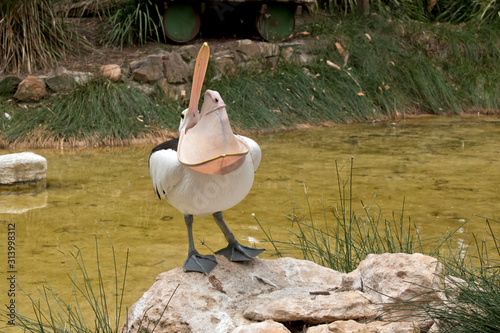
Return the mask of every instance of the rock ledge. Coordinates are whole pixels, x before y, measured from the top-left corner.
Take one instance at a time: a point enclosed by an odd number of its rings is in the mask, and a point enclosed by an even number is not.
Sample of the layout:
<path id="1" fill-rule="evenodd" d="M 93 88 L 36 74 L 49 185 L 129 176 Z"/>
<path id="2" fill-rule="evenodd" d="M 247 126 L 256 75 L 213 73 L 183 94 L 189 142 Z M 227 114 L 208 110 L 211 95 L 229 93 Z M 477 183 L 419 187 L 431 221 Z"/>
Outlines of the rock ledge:
<path id="1" fill-rule="evenodd" d="M 196 273 L 186 273 L 180 267 L 159 275 L 153 285 L 129 310 L 126 321 L 120 331 L 124 333 L 139 332 L 151 332 L 155 326 L 155 332 L 214 332 L 218 333 L 277 332 L 419 332 L 421 325 L 428 328 L 433 324 L 429 321 L 422 321 L 422 316 L 411 312 L 405 322 L 396 321 L 387 315 L 387 304 L 409 299 L 434 302 L 444 296 L 438 292 L 444 287 L 441 264 L 434 258 L 419 254 L 384 254 L 368 256 L 355 271 L 345 274 L 323 267 L 308 261 L 286 258 L 270 260 L 257 258 L 249 263 L 234 263 L 221 256 L 217 256 L 218 264 L 209 276 Z M 434 295 L 429 290 L 437 290 Z"/>

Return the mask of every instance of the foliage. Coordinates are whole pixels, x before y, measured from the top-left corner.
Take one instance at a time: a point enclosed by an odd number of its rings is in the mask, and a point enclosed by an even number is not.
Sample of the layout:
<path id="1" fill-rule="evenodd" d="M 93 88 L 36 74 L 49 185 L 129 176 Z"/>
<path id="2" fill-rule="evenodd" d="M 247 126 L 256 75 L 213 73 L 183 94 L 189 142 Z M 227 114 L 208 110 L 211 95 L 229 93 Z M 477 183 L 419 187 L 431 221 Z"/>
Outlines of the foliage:
<path id="1" fill-rule="evenodd" d="M 104 231 L 110 246 L 114 272 L 114 285 L 112 291 L 104 283 L 104 273 L 101 268 L 101 257 L 97 239 L 95 235 L 96 265 L 96 276 L 92 275 L 92 270 L 87 269 L 86 261 L 83 256 L 83 251 L 75 245 L 76 253 L 69 251 L 69 256 L 62 252 L 71 272 L 69 276 L 73 289 L 71 293 L 73 301 L 65 300 L 64 294 L 59 293 L 52 289 L 48 282 L 39 291 L 38 300 L 33 296 L 25 293 L 31 302 L 34 312 L 34 318 L 16 311 L 15 325 L 25 332 L 40 333 L 49 331 L 64 333 L 90 333 L 94 332 L 105 333 L 118 333 L 122 324 L 121 319 L 123 308 L 123 300 L 128 264 L 128 249 L 127 249 L 123 272 L 118 272 L 117 259 L 114 246 L 106 232 Z M 0 321 L 6 322 L 10 320 L 7 311 L 3 310 L 0 313 Z M 144 323 L 141 319 L 139 329 L 143 324 L 147 327 L 153 326 L 151 333 L 155 331 L 158 323 Z M 168 306 L 177 289 L 176 288 L 164 308 L 162 314 L 166 312 Z M 107 296 L 110 292 L 115 296 L 111 299 Z M 118 277 L 123 274 L 123 281 Z"/>
<path id="2" fill-rule="evenodd" d="M 7 71 L 28 73 L 49 67 L 57 60 L 68 54 L 74 54 L 89 50 L 90 46 L 61 19 L 55 16 L 53 8 L 52 0 L 20 0 L 18 1 L 5 1 L 0 4 L 0 46 L 0 72 Z"/>
<path id="3" fill-rule="evenodd" d="M 35 317 L 32 318 L 16 312 L 16 326 L 28 332 L 44 332 L 48 331 L 69 333 L 74 332 L 118 332 L 121 324 L 122 305 L 128 262 L 128 249 L 123 274 L 123 281 L 119 280 L 117 261 L 114 247 L 108 237 L 111 247 L 114 271 L 114 288 L 112 292 L 114 298 L 110 299 L 106 294 L 110 292 L 104 284 L 103 275 L 100 264 L 100 256 L 97 238 L 95 236 L 97 265 L 97 275 L 94 279 L 89 273 L 81 250 L 76 246 L 76 253 L 70 252 L 69 256 L 63 253 L 71 272 L 69 277 L 74 288 L 72 292 L 73 302 L 65 301 L 62 295 L 53 290 L 48 283 L 39 291 L 38 300 L 33 296 L 26 293 L 32 304 Z M 85 313 L 90 310 L 93 318 L 88 318 Z"/>
<path id="4" fill-rule="evenodd" d="M 170 111 L 167 103 L 162 103 L 160 98 L 157 102 L 138 89 L 124 83 L 114 84 L 105 80 L 95 80 L 84 86 L 80 86 L 66 95 L 57 95 L 37 106 L 26 110 L 16 110 L 11 120 L 0 118 L 0 123 L 5 122 L 11 124 L 6 134 L 8 139 L 13 142 L 21 140 L 29 141 L 42 146 L 48 142 L 64 140 L 71 141 L 81 140 L 96 144 L 119 144 L 134 138 L 140 138 L 143 134 L 159 131 L 166 123 L 171 127 L 177 126 L 178 122 L 180 111 Z"/>
<path id="5" fill-rule="evenodd" d="M 422 303 L 409 300 L 396 304 L 389 309 L 391 318 L 404 321 L 408 316 L 408 309 L 421 310 L 412 312 L 412 317 L 419 313 L 424 321 L 431 318 L 437 323 L 440 332 L 498 332 L 500 328 L 500 277 L 499 273 L 500 261 L 500 240 L 494 234 L 491 222 L 500 223 L 500 221 L 485 219 L 490 231 L 489 238 L 481 239 L 476 235 L 472 235 L 472 243 L 458 242 L 458 248 L 455 235 L 462 225 L 455 230 L 435 239 L 421 239 L 417 228 L 410 223 L 403 223 L 403 211 L 399 220 L 388 221 L 372 211 L 373 201 L 368 204 L 362 202 L 360 212 L 356 214 L 353 204 L 352 181 L 352 159 L 342 168 L 337 168 L 338 192 L 339 198 L 337 206 L 330 211 L 324 207 L 319 220 L 312 211 L 306 191 L 305 208 L 301 207 L 296 199 L 292 214 L 287 219 L 291 226 L 256 219 L 264 233 L 268 242 L 272 244 L 278 256 L 293 254 L 338 271 L 349 272 L 355 269 L 368 254 L 397 253 L 422 253 L 435 257 L 444 265 L 447 284 L 445 292 L 447 302 Z M 286 240 L 276 239 L 272 233 L 273 226 L 289 231 L 290 238 Z M 350 166 L 346 179 L 342 178 L 343 169 Z M 493 243 L 493 251 L 489 250 Z M 443 293 L 443 289 L 436 292 Z"/>
<path id="6" fill-rule="evenodd" d="M 136 43 L 143 45 L 151 38 L 159 43 L 164 38 L 164 32 L 160 12 L 158 5 L 150 0 L 126 0 L 126 2 L 122 3 L 109 15 L 108 22 L 109 28 L 106 34 L 106 38 L 111 45 L 118 45 L 122 47 L 125 45 L 132 45 Z"/>
<path id="7" fill-rule="evenodd" d="M 332 121 L 336 122 L 361 121 L 387 117 L 403 117 L 409 114 L 459 114 L 463 112 L 499 112 L 500 98 L 497 91 L 500 84 L 500 46 L 498 42 L 499 27 L 492 25 L 474 25 L 428 24 L 412 21 L 396 21 L 379 14 L 368 18 L 342 17 L 318 13 L 314 22 L 299 28 L 309 32 L 315 41 L 308 53 L 317 57 L 299 66 L 293 63 L 299 56 L 290 63 L 278 56 L 277 63 L 267 64 L 263 72 L 252 69 L 243 70 L 236 76 L 219 76 L 214 62 L 210 62 L 204 87 L 219 91 L 226 102 L 230 118 L 237 130 L 276 130 L 302 123 L 315 124 Z M 120 144 L 132 139 L 155 135 L 163 128 L 177 132 L 179 112 L 187 106 L 180 101 L 166 100 L 161 92 L 148 97 L 142 92 L 122 83 L 114 85 L 97 80 L 66 95 L 53 97 L 25 110 L 5 111 L 13 116 L 10 120 L 0 115 L 0 147 L 25 141 L 39 146 L 48 141 L 73 140 L 87 140 L 93 144 Z M 8 103 L 0 103 L 1 111 Z"/>
<path id="8" fill-rule="evenodd" d="M 435 239 L 421 239 L 417 227 L 410 222 L 404 223 L 404 205 L 399 219 L 391 221 L 385 219 L 378 213 L 372 212 L 375 198 L 368 204 L 361 202 L 361 208 L 358 214 L 353 207 L 352 178 L 353 160 L 351 159 L 341 169 L 337 168 L 338 193 L 339 197 L 338 205 L 329 212 L 325 206 L 319 220 L 312 211 L 307 193 L 305 193 L 305 207 L 301 207 L 294 197 L 295 204 L 291 215 L 286 218 L 291 222 L 290 227 L 285 227 L 279 224 L 256 219 L 259 225 L 266 235 L 267 241 L 271 243 L 279 257 L 293 253 L 306 259 L 341 272 L 349 272 L 355 269 L 368 254 L 397 253 L 427 253 L 434 256 L 439 254 L 444 243 L 453 236 L 454 232 L 447 234 Z M 277 240 L 273 236 L 270 228 L 265 228 L 263 222 L 288 231 L 292 237 L 288 240 Z M 349 174 L 345 180 L 341 176 L 343 168 L 350 168 Z"/>
<path id="9" fill-rule="evenodd" d="M 424 0 L 372 0 L 371 5 L 372 11 L 382 14 L 389 15 L 400 20 L 410 19 L 425 22 L 443 22 L 457 24 L 457 23 L 470 22 L 481 24 L 498 24 L 500 20 L 500 3 L 496 0 L 434 0 L 430 1 Z"/>

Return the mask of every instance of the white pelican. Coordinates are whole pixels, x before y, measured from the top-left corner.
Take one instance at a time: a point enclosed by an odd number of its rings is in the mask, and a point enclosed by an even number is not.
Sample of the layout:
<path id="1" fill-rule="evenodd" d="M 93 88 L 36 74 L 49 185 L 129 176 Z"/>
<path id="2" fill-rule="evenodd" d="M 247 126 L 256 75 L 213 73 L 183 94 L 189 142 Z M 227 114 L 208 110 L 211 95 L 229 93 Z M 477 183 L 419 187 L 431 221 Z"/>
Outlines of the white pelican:
<path id="1" fill-rule="evenodd" d="M 264 250 L 244 246 L 238 243 L 234 235 L 223 220 L 222 211 L 233 207 L 246 197 L 252 186 L 255 174 L 261 159 L 261 150 L 256 142 L 246 137 L 234 135 L 230 126 L 224 102 L 218 92 L 209 90 L 205 91 L 203 107 L 198 111 L 198 103 L 209 56 L 208 46 L 205 42 L 200 51 L 196 62 L 189 108 L 182 112 L 179 130 L 181 137 L 162 143 L 153 149 L 149 159 L 149 167 L 153 185 L 157 196 L 166 200 L 183 214 L 187 228 L 189 245 L 188 256 L 183 266 L 185 271 L 196 271 L 209 274 L 217 263 L 214 255 L 201 255 L 195 248 L 192 231 L 193 216 L 205 216 L 211 214 L 228 242 L 228 246 L 216 252 L 225 256 L 232 261 L 249 261 Z"/>

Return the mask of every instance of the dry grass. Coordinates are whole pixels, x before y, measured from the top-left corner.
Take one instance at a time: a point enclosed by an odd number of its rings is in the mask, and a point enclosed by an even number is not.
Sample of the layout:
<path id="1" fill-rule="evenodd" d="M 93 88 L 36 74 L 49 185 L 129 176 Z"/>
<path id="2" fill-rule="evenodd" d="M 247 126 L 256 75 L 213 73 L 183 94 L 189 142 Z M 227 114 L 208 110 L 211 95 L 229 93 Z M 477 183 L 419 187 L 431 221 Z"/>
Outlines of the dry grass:
<path id="1" fill-rule="evenodd" d="M 31 73 L 39 69 L 50 67 L 57 59 L 61 59 L 67 54 L 72 54 L 90 50 L 90 46 L 61 19 L 55 16 L 51 1 L 47 0 L 20 0 L 18 1 L 7 1 L 0 4 L 0 13 L 2 17 L 0 27 L 0 65 L 0 72 Z"/>

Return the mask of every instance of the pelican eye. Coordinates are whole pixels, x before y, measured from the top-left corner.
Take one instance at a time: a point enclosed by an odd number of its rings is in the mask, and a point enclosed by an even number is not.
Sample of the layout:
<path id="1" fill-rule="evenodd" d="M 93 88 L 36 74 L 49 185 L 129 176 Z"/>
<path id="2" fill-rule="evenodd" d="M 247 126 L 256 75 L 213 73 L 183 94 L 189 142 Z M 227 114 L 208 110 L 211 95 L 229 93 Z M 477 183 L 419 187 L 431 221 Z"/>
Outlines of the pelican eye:
<path id="1" fill-rule="evenodd" d="M 181 119 L 184 119 L 185 118 L 185 114 L 183 112 L 181 115 Z"/>
<path id="2" fill-rule="evenodd" d="M 215 102 L 218 103 L 219 102 L 218 98 L 215 98 Z"/>

